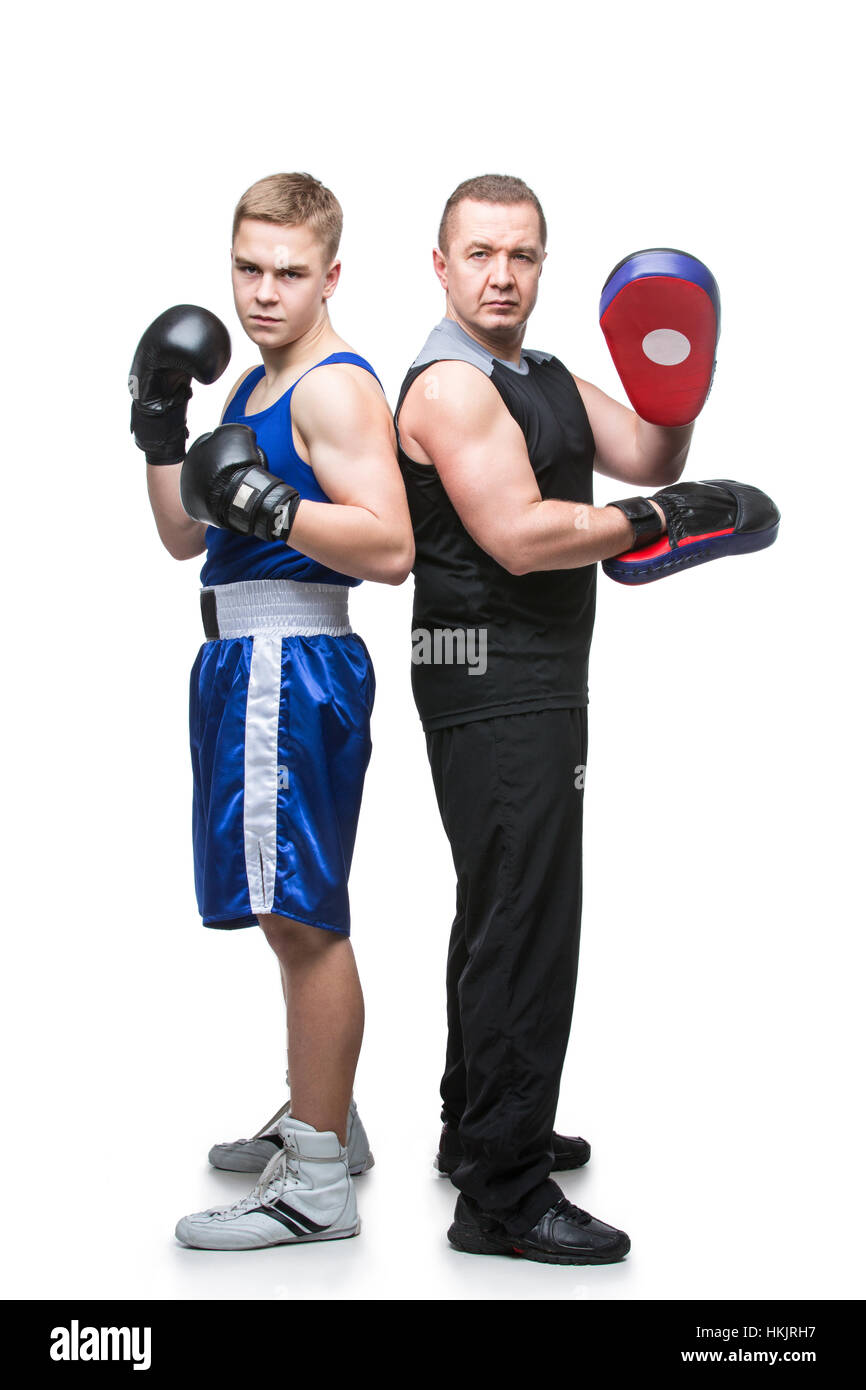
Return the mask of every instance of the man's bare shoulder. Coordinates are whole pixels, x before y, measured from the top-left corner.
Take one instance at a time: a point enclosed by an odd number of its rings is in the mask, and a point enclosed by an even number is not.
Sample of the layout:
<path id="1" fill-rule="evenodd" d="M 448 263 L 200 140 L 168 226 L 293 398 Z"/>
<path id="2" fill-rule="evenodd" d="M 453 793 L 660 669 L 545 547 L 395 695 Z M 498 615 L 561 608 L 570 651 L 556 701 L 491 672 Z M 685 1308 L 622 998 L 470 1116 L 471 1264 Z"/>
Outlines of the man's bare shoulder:
<path id="1" fill-rule="evenodd" d="M 254 365 L 245 369 L 237 379 L 229 392 L 223 407 L 220 419 L 224 416 L 227 409 L 240 387 L 247 378 L 256 368 L 256 363 Z"/>
<path id="2" fill-rule="evenodd" d="M 573 372 L 569 372 L 582 398 L 586 396 L 593 396 L 598 397 L 606 394 L 601 389 L 592 383 Z"/>
<path id="3" fill-rule="evenodd" d="M 408 457 L 421 464 L 431 464 L 445 452 L 450 452 L 458 440 L 466 445 L 473 441 L 484 442 L 506 421 L 511 422 L 511 418 L 499 393 L 485 372 L 477 366 L 458 360 L 443 359 L 430 364 L 414 381 L 407 392 L 399 414 L 399 431 L 402 448 Z"/>
<path id="4" fill-rule="evenodd" d="M 328 363 L 308 372 L 298 383 L 293 396 L 293 421 L 304 437 L 353 430 L 387 427 L 389 432 L 393 432 L 390 409 L 379 381 L 372 373 L 355 363 Z"/>
<path id="5" fill-rule="evenodd" d="M 355 363 L 324 363 L 307 372 L 298 382 L 293 397 L 293 407 L 298 405 L 316 410 L 329 407 L 332 403 L 358 401 L 368 398 L 372 402 L 383 405 L 387 408 L 383 390 L 378 380 L 369 370 Z"/>
<path id="6" fill-rule="evenodd" d="M 502 399 L 485 372 L 477 366 L 458 360 L 444 359 L 430 363 L 415 379 L 406 394 L 400 412 L 401 423 L 410 428 L 413 422 L 460 419 L 482 420 L 498 408 L 505 409 Z"/>

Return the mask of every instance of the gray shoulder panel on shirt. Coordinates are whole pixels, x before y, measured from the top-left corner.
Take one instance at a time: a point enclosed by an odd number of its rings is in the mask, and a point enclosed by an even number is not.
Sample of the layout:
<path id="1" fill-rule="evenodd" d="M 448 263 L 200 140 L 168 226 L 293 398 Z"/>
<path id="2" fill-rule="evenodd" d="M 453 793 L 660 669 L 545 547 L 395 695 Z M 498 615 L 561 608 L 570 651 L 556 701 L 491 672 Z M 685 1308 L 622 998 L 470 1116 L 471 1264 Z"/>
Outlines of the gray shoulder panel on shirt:
<path id="1" fill-rule="evenodd" d="M 489 376 L 493 374 L 493 358 L 480 345 L 476 344 L 454 324 L 449 320 L 443 320 L 431 332 L 421 351 L 412 364 L 412 368 L 437 361 L 446 360 L 462 361 L 479 368 Z"/>
<path id="2" fill-rule="evenodd" d="M 554 354 L 536 350 L 522 351 L 520 364 L 496 358 L 467 334 L 456 321 L 445 318 L 436 325 L 412 365 L 412 369 L 438 361 L 448 360 L 465 362 L 482 370 L 486 375 L 491 376 L 496 362 L 519 375 L 525 375 L 529 371 L 527 358 L 539 364 L 550 361 Z"/>

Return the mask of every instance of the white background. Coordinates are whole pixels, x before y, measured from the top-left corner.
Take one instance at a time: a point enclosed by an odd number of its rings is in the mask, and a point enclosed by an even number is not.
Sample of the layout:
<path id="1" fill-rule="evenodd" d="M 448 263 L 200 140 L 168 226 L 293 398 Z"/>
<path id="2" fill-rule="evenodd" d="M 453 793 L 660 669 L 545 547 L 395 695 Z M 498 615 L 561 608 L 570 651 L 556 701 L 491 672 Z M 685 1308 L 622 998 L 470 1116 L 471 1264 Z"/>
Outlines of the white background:
<path id="1" fill-rule="evenodd" d="M 862 762 L 862 398 L 862 138 L 854 6 L 763 3 L 473 6 L 149 4 L 30 5 L 6 20 L 4 259 L 5 930 L 3 1028 L 4 1293 L 9 1297 L 446 1299 L 849 1298 L 862 1296 Z M 177 565 L 159 546 L 146 499 L 143 461 L 128 433 L 127 367 L 142 329 L 170 303 L 202 302 L 231 324 L 235 354 L 225 381 L 194 393 L 191 437 L 216 423 L 228 381 L 257 359 L 234 319 L 227 262 L 233 204 L 255 178 L 293 168 L 314 172 L 344 204 L 343 278 L 332 306 L 335 327 L 378 368 L 391 397 L 443 305 L 429 260 L 442 203 L 460 179 L 482 172 L 518 173 L 539 193 L 551 228 L 539 303 L 526 340 L 623 399 L 597 323 L 598 290 L 614 262 L 638 247 L 673 243 L 704 258 L 722 287 L 723 324 L 715 388 L 696 432 L 687 477 L 732 476 L 764 486 L 784 513 L 777 546 L 633 592 L 601 579 L 591 681 L 584 929 L 578 999 L 558 1123 L 592 1140 L 592 1164 L 562 1182 L 570 1198 L 631 1233 L 633 1253 L 617 1268 L 564 1269 L 455 1254 L 444 1241 L 455 1191 L 432 1176 L 444 1031 L 444 963 L 454 886 L 408 680 L 411 590 L 363 585 L 352 618 L 373 652 L 379 683 L 373 754 L 353 873 L 353 937 L 367 996 L 368 1026 L 356 1090 L 378 1163 L 358 1185 L 364 1231 L 356 1241 L 237 1255 L 184 1251 L 172 1238 L 178 1216 L 243 1194 L 250 1180 L 207 1169 L 209 1145 L 256 1129 L 282 1101 L 283 1028 L 277 971 L 258 932 L 205 932 L 196 917 L 191 866 L 186 680 L 200 640 L 196 561 Z M 601 502 L 622 488 L 600 479 Z"/>

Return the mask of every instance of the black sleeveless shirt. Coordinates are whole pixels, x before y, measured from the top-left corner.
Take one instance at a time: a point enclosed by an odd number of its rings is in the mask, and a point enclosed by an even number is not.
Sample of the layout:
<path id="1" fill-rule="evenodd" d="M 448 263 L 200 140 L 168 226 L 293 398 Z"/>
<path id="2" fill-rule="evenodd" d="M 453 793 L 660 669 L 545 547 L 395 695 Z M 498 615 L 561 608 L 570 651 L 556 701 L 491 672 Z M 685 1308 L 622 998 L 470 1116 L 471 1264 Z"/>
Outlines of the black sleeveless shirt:
<path id="1" fill-rule="evenodd" d="M 580 706 L 587 704 L 587 668 L 595 611 L 596 565 L 513 576 L 475 543 L 460 520 L 433 466 L 412 461 L 398 443 L 398 455 L 409 503 L 416 544 L 412 663 L 412 690 L 425 731 L 505 714 Z M 519 367 L 494 358 L 453 320 L 445 319 L 434 329 L 403 381 L 395 414 L 395 423 L 410 385 L 433 361 L 462 359 L 484 371 L 521 429 L 542 497 L 591 504 L 595 446 L 586 411 L 572 376 L 558 359 L 542 352 L 523 352 Z"/>

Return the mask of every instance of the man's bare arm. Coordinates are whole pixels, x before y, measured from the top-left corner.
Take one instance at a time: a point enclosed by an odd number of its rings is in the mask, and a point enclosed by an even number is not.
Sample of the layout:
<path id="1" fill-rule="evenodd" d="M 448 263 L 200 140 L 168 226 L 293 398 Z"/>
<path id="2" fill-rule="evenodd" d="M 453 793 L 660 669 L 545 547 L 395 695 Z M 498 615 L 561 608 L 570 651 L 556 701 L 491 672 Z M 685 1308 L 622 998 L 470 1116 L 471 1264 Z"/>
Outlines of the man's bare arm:
<path id="1" fill-rule="evenodd" d="M 406 496 L 397 461 L 393 426 L 385 397 L 371 377 L 369 384 L 355 375 L 364 369 L 345 364 L 335 364 L 307 374 L 293 397 L 293 419 L 320 487 L 332 501 L 326 503 L 302 500 L 296 512 L 289 543 L 292 547 L 338 572 L 391 584 L 402 584 L 414 563 L 414 541 Z"/>
<path id="2" fill-rule="evenodd" d="M 181 560 L 192 558 L 204 552 L 206 548 L 205 539 L 206 525 L 187 516 L 180 501 L 179 483 L 182 461 L 175 464 L 147 465 L 147 480 L 148 494 L 159 536 L 164 546 L 174 559 Z M 221 414 L 220 420 L 241 383 L 253 368 L 248 368 L 242 373 L 229 392 Z"/>
<path id="3" fill-rule="evenodd" d="M 403 449 L 418 462 L 433 464 L 462 522 L 476 543 L 512 574 L 580 567 L 624 552 L 632 546 L 634 532 L 631 524 L 617 508 L 596 508 L 584 503 L 541 498 L 526 448 L 524 436 L 496 390 L 478 369 L 466 363 L 439 361 L 414 381 L 401 408 L 399 426 Z M 432 371 L 437 379 L 435 393 L 424 389 Z"/>
<path id="4" fill-rule="evenodd" d="M 574 377 L 589 418 L 596 446 L 595 470 L 623 482 L 640 487 L 672 485 L 681 475 L 689 450 L 694 424 L 673 428 L 647 423 L 632 410 L 618 402 L 590 383 Z"/>
<path id="5" fill-rule="evenodd" d="M 160 538 L 167 551 L 177 560 L 187 560 L 204 552 L 206 525 L 189 518 L 180 503 L 179 482 L 182 462 L 169 465 L 147 465 L 147 483 L 149 499 Z"/>

